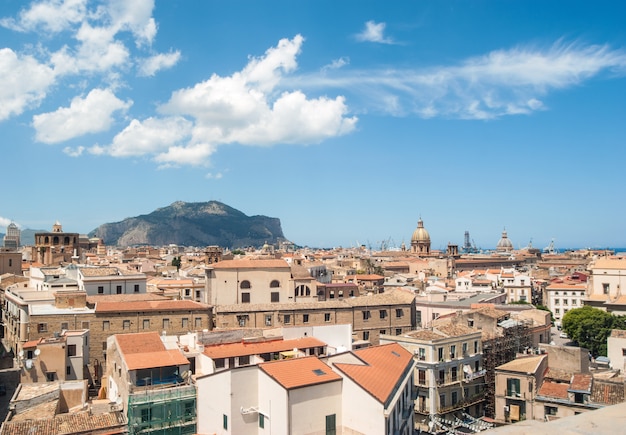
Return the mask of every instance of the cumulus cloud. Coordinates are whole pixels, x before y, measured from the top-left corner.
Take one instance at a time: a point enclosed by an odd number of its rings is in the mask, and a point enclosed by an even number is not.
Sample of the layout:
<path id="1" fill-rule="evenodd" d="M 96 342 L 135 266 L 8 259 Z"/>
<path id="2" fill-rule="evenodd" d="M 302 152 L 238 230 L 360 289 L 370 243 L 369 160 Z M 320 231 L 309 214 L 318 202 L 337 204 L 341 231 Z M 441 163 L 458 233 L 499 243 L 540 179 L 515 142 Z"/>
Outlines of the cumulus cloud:
<path id="1" fill-rule="evenodd" d="M 64 147 L 63 152 L 67 155 L 71 157 L 78 157 L 82 155 L 85 150 L 85 146 L 79 146 L 75 148 L 69 147 Z"/>
<path id="2" fill-rule="evenodd" d="M 158 54 L 142 60 L 139 62 L 138 71 L 138 75 L 141 77 L 154 76 L 156 72 L 161 71 L 159 70 L 170 68 L 178 62 L 180 58 L 180 51 L 172 51 L 174 52 Z"/>
<path id="3" fill-rule="evenodd" d="M 54 83 L 55 75 L 51 68 L 39 62 L 31 56 L 21 56 L 8 48 L 0 49 L 0 85 L 0 122 L 12 116 L 21 114 L 25 109 L 31 106 L 37 106 L 45 97 L 50 86 Z"/>
<path id="4" fill-rule="evenodd" d="M 86 6 L 87 0 L 46 0 L 48 1 L 35 2 L 31 3 L 29 8 L 21 11 L 18 18 L 6 18 L 0 19 L 0 25 L 9 29 L 23 32 L 39 30 L 39 31 L 57 33 L 68 29 L 84 20 L 86 16 L 87 10 Z"/>
<path id="5" fill-rule="evenodd" d="M 356 35 L 356 40 L 364 42 L 373 42 L 387 44 L 392 44 L 394 43 L 393 39 L 385 36 L 384 31 L 387 24 L 383 22 L 377 23 L 371 20 L 365 23 L 365 27 L 361 32 Z"/>
<path id="6" fill-rule="evenodd" d="M 330 70 L 333 70 L 341 68 L 350 64 L 350 59 L 347 57 L 341 57 L 341 58 L 333 60 L 331 63 L 322 67 L 321 70 L 323 72 Z"/>
<path id="7" fill-rule="evenodd" d="M 191 87 L 174 91 L 169 100 L 158 108 L 162 118 L 143 121 L 135 120 L 123 132 L 116 136 L 112 144 L 93 148 L 91 152 L 104 153 L 118 157 L 145 155 L 151 157 L 162 167 L 189 165 L 206 165 L 219 145 L 233 143 L 255 146 L 269 146 L 277 144 L 313 144 L 328 138 L 346 134 L 355 129 L 357 118 L 348 116 L 348 109 L 343 97 L 330 98 L 324 97 L 310 98 L 301 91 L 278 91 L 285 76 L 298 68 L 296 58 L 305 39 L 298 35 L 291 39 L 282 39 L 276 46 L 267 50 L 263 56 L 251 58 L 242 70 L 226 77 L 215 75 Z"/>
<path id="8" fill-rule="evenodd" d="M 489 119 L 507 115 L 528 114 L 538 110 L 546 110 L 544 100 L 555 90 L 575 86 L 592 77 L 605 73 L 624 75 L 626 71 L 626 52 L 601 45 L 564 44 L 560 41 L 545 49 L 529 47 L 517 47 L 507 50 L 497 50 L 482 56 L 470 58 L 456 65 L 409 70 L 345 70 L 329 71 L 323 75 L 303 75 L 293 78 L 290 85 L 303 89 L 318 88 L 326 89 L 333 88 L 341 89 L 351 100 L 352 105 L 370 111 L 376 110 L 398 116 L 413 114 L 426 118 L 437 116 L 470 119 Z"/>
<path id="9" fill-rule="evenodd" d="M 7 218 L 5 218 L 1 216 L 0 217 L 0 227 L 3 227 L 5 228 L 13 221 Z"/>
<path id="10" fill-rule="evenodd" d="M 93 89 L 87 96 L 74 98 L 69 107 L 62 107 L 53 112 L 33 116 L 33 126 L 36 131 L 36 140 L 46 143 L 57 143 L 90 133 L 102 132 L 108 130 L 113 122 L 113 113 L 120 111 L 126 111 L 133 103 L 129 101 L 125 102 L 119 99 L 108 89 Z"/>

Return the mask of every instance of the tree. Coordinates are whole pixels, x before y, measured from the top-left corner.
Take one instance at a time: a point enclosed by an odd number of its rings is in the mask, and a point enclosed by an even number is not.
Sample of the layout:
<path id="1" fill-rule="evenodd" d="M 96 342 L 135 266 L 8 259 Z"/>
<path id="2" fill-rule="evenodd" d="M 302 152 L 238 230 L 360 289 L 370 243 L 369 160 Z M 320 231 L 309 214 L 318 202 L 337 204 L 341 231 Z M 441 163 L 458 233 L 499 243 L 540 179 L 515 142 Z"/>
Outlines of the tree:
<path id="1" fill-rule="evenodd" d="M 591 352 L 594 357 L 600 355 L 607 356 L 607 339 L 612 329 L 619 326 L 625 322 L 614 315 L 602 310 L 588 306 L 570 310 L 564 316 L 562 320 L 562 328 L 567 334 L 569 338 L 578 343 L 579 346 L 586 348 Z"/>
<path id="2" fill-rule="evenodd" d="M 172 260 L 171 265 L 176 267 L 177 269 L 177 271 L 179 271 L 181 266 L 181 258 L 180 256 L 178 257 L 174 257 Z"/>

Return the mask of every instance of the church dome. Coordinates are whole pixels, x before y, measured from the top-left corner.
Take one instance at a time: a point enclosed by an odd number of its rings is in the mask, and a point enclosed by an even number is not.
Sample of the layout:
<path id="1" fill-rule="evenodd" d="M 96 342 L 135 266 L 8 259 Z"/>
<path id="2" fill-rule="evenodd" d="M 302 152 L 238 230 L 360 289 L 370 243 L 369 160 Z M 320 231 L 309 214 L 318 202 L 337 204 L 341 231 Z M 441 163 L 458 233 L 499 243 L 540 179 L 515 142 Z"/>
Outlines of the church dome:
<path id="1" fill-rule="evenodd" d="M 509 251 L 513 249 L 513 245 L 511 241 L 508 237 L 506 230 L 503 230 L 502 235 L 496 246 L 496 250 L 501 251 Z"/>
<path id="2" fill-rule="evenodd" d="M 418 222 L 418 226 L 414 232 L 413 233 L 411 241 L 414 242 L 430 242 L 430 237 L 428 231 L 424 228 L 422 219 L 420 218 Z"/>

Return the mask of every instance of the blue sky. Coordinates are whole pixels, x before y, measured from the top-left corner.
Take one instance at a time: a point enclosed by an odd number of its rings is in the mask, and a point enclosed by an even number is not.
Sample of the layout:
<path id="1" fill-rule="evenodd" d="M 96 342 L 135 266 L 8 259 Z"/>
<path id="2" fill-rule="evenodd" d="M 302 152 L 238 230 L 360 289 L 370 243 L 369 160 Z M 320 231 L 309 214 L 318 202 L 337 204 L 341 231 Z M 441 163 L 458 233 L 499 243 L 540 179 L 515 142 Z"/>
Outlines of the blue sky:
<path id="1" fill-rule="evenodd" d="M 101 224 L 147 213 L 178 200 L 193 202 L 218 200 L 247 214 L 280 217 L 285 236 L 298 244 L 322 247 L 408 243 L 421 215 L 436 250 L 450 243 L 462 244 L 467 230 L 478 247 L 494 247 L 505 227 L 515 247 L 545 247 L 553 238 L 557 247 L 592 246 L 626 246 L 625 158 L 626 153 L 626 3 L 617 1 L 395 1 L 204 1 L 148 0 L 96 2 L 84 0 L 33 1 L 0 0 L 0 127 L 3 188 L 0 205 L 0 232 L 12 220 L 22 228 L 47 229 L 58 219 L 66 231 L 87 233 Z"/>

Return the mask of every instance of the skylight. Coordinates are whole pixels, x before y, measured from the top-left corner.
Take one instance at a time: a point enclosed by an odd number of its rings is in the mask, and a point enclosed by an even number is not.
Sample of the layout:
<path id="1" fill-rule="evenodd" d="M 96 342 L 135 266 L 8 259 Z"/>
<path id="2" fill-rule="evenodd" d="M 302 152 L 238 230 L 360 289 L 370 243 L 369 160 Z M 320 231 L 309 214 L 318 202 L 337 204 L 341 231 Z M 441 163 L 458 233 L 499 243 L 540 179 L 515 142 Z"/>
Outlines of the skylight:
<path id="1" fill-rule="evenodd" d="M 313 371 L 317 376 L 321 376 L 327 374 L 321 369 L 314 369 Z"/>

